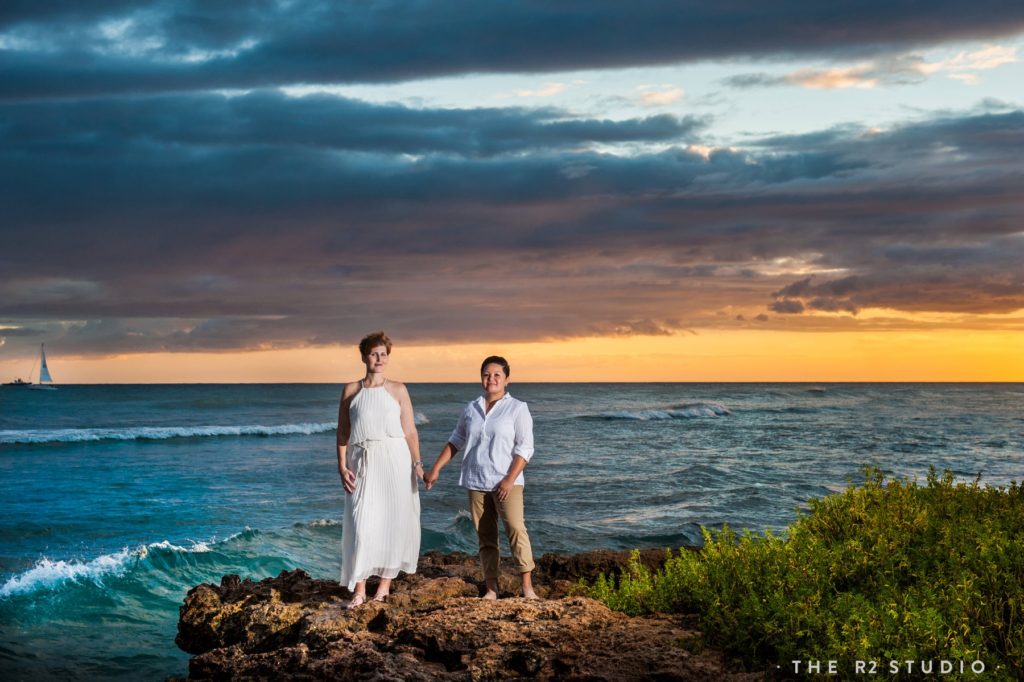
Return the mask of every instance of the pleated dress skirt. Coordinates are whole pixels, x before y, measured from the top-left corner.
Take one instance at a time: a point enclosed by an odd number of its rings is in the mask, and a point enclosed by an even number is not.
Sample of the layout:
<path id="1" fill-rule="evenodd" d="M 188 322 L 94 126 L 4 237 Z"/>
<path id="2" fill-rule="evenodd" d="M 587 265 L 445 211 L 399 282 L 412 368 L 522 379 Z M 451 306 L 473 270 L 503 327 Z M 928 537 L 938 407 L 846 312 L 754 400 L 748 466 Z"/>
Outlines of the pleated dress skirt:
<path id="1" fill-rule="evenodd" d="M 356 472 L 355 492 L 346 495 L 343 526 L 341 583 L 352 591 L 357 582 L 372 576 L 394 579 L 400 572 L 415 573 L 420 547 L 420 505 L 417 482 L 407 442 L 401 437 L 387 437 L 379 440 L 369 440 L 350 445 L 347 452 L 349 468 Z"/>

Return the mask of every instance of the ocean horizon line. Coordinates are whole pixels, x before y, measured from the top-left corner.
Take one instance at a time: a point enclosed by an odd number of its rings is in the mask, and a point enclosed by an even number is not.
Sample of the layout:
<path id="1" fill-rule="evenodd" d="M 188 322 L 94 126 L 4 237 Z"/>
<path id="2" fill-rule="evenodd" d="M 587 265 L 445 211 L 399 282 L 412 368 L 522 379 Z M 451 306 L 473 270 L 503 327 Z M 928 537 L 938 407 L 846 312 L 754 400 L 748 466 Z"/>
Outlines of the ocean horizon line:
<path id="1" fill-rule="evenodd" d="M 747 381 L 725 380 L 695 381 L 653 381 L 585 380 L 529 381 L 525 380 L 509 381 L 510 385 L 712 385 L 828 385 L 832 386 L 847 385 L 1003 385 L 1024 385 L 1024 381 L 1008 380 L 1004 381 L 996 380 L 933 381 L 925 380 L 753 380 Z M 341 386 L 349 381 L 324 381 L 310 382 L 296 381 L 284 382 L 262 381 L 244 382 L 62 382 L 53 384 L 59 387 L 120 386 L 301 386 Z M 478 385 L 476 381 L 419 381 L 395 379 L 409 385 Z M 27 387 L 3 383 L 0 387 L 19 388 Z"/>

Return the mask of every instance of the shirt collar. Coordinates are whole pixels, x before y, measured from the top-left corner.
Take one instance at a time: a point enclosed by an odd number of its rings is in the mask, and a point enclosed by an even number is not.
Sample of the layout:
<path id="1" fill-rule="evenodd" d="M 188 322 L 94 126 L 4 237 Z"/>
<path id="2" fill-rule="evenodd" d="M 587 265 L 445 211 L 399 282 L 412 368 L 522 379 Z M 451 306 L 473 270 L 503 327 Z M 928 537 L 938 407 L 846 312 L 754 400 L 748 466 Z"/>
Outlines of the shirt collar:
<path id="1" fill-rule="evenodd" d="M 482 414 L 486 414 L 486 395 L 482 395 L 475 401 Z M 501 399 L 498 400 L 496 404 L 504 401 L 511 398 L 511 395 L 507 390 L 505 394 Z"/>

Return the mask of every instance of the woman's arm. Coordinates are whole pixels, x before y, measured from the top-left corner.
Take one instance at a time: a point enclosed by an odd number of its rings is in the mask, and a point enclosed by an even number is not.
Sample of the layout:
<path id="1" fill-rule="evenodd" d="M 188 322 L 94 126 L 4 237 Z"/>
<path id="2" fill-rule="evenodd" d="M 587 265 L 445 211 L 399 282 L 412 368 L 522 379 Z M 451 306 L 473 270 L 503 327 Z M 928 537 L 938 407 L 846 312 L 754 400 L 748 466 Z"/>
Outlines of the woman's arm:
<path id="1" fill-rule="evenodd" d="M 415 423 L 415 415 L 408 390 L 405 385 L 396 382 L 396 392 L 401 411 L 400 416 L 403 433 L 408 445 L 411 457 L 412 467 L 417 478 L 423 480 L 423 468 L 420 456 L 418 433 Z"/>
<path id="2" fill-rule="evenodd" d="M 533 421 L 527 405 L 523 403 L 514 417 L 514 424 L 515 434 L 512 455 L 512 462 L 506 475 L 495 489 L 495 493 L 499 500 L 506 499 L 513 487 L 517 478 L 525 468 L 534 453 Z"/>
<path id="3" fill-rule="evenodd" d="M 461 414 L 456 426 L 434 464 L 429 472 L 424 478 L 427 490 L 430 490 L 439 477 L 440 472 L 448 463 L 459 449 L 466 444 L 467 436 L 467 414 L 469 409 L 468 405 Z"/>
<path id="4" fill-rule="evenodd" d="M 502 501 L 506 499 L 514 486 L 516 480 L 519 475 L 525 468 L 528 463 L 528 461 L 518 454 L 513 456 L 513 461 L 506 475 L 495 489 L 496 496 Z"/>
<path id="5" fill-rule="evenodd" d="M 338 423 L 336 435 L 336 440 L 339 474 L 346 492 L 350 494 L 354 492 L 356 478 L 355 473 L 348 469 L 346 460 L 347 444 L 350 436 L 351 428 L 349 413 L 349 407 L 358 387 L 358 382 L 353 382 L 346 385 L 343 391 L 339 406 Z"/>
<path id="6" fill-rule="evenodd" d="M 430 471 L 424 476 L 424 480 L 427 490 L 431 489 L 434 483 L 438 480 L 441 469 L 447 465 L 458 449 L 449 441 L 442 450 Z"/>

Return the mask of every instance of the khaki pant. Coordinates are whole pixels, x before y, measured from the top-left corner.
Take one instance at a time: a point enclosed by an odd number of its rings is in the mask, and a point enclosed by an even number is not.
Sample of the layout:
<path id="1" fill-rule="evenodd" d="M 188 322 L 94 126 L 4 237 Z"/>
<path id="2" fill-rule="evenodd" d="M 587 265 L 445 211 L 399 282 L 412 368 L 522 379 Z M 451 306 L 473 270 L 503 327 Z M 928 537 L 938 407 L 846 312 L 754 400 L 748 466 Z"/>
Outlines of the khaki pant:
<path id="1" fill-rule="evenodd" d="M 478 534 L 480 557 L 485 579 L 497 579 L 499 575 L 498 515 L 502 519 L 513 557 L 520 573 L 531 572 L 535 567 L 529 538 L 524 520 L 523 486 L 516 485 L 504 501 L 499 501 L 494 492 L 468 490 L 471 515 Z"/>

